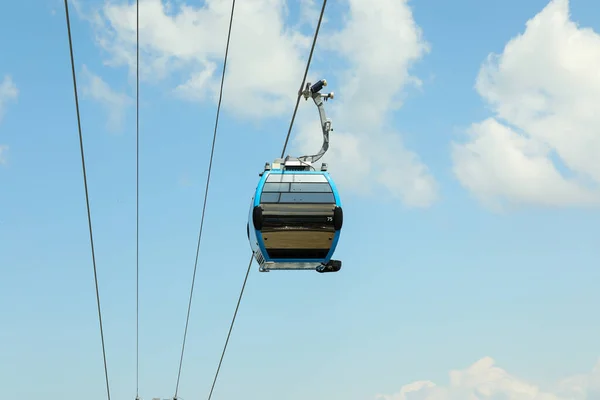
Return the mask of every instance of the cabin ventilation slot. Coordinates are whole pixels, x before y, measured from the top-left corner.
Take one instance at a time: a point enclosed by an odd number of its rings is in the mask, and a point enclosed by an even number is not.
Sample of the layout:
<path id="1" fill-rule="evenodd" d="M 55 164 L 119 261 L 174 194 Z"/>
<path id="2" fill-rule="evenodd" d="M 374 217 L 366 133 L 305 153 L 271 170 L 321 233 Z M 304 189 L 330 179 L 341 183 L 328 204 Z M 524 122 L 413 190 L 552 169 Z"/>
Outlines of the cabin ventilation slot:
<path id="1" fill-rule="evenodd" d="M 257 251 L 254 253 L 257 261 L 261 267 L 265 262 L 265 260 L 262 255 L 260 251 Z"/>
<path id="2" fill-rule="evenodd" d="M 287 166 L 286 165 L 285 170 L 292 171 L 301 171 L 308 170 L 309 168 L 305 166 Z"/>

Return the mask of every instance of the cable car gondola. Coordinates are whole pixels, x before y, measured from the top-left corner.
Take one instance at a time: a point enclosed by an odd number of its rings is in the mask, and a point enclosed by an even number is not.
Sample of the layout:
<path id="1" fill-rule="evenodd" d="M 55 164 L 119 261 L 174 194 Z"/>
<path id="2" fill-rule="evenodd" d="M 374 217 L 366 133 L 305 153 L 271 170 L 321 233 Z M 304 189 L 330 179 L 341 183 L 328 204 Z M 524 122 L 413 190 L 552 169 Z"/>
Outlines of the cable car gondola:
<path id="1" fill-rule="evenodd" d="M 315 270 L 319 272 L 338 272 L 341 268 L 341 261 L 332 259 L 339 239 L 343 222 L 342 204 L 335 184 L 327 171 L 327 164 L 323 163 L 318 171 L 312 164 L 322 157 L 329 147 L 329 133 L 332 123 L 326 118 L 322 101 L 333 97 L 333 93 L 323 95 L 318 92 L 327 84 L 324 79 L 311 86 L 309 82 L 302 93 L 306 99 L 312 97 L 319 110 L 324 140 L 322 148 L 316 155 L 294 158 L 289 156 L 284 159 L 277 159 L 272 163 L 266 163 L 251 203 L 247 227 L 247 235 L 255 258 L 259 264 L 259 271 L 266 272 L 273 270 Z"/>

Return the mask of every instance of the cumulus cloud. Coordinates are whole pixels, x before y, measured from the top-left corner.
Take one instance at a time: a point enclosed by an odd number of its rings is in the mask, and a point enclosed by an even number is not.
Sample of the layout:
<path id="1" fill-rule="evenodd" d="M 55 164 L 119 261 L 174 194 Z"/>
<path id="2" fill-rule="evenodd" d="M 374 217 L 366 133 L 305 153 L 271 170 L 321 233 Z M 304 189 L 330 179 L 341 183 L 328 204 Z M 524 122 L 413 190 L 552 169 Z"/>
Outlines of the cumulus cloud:
<path id="1" fill-rule="evenodd" d="M 299 24 L 307 24 L 312 27 L 319 17 L 320 11 L 317 5 L 315 0 L 300 0 L 300 15 Z M 326 17 L 324 14 L 322 23 L 325 24 L 327 21 Z"/>
<path id="2" fill-rule="evenodd" d="M 6 164 L 7 160 L 6 159 L 6 154 L 8 150 L 8 146 L 6 145 L 0 145 L 0 165 L 2 165 Z"/>
<path id="3" fill-rule="evenodd" d="M 436 184 L 426 167 L 415 153 L 405 148 L 397 131 L 390 124 L 390 113 L 399 107 L 402 90 L 407 84 L 419 84 L 409 73 L 410 66 L 429 50 L 405 0 L 382 0 L 373 4 L 359 0 L 347 0 L 350 12 L 342 18 L 346 24 L 340 30 L 326 29 L 326 19 L 319 35 L 319 47 L 329 49 L 328 59 L 333 56 L 350 66 L 342 73 L 344 85 L 338 88 L 341 100 L 333 108 L 334 127 L 328 159 L 335 159 L 331 169 L 342 186 L 362 192 L 383 187 L 393 196 L 412 206 L 428 206 L 436 198 Z M 298 2 L 298 14 L 291 17 L 285 0 L 248 0 L 236 3 L 223 106 L 238 117 L 256 119 L 288 115 L 296 99 L 299 81 L 302 76 L 320 6 L 320 1 L 304 0 Z M 231 6 L 231 1 L 208 0 L 201 6 L 165 3 L 160 0 L 140 0 L 141 78 L 150 83 L 168 82 L 176 94 L 188 100 L 199 101 L 216 101 Z M 135 71 L 135 4 L 107 1 L 94 11 L 86 11 L 77 3 L 77 11 L 95 27 L 97 45 L 103 50 L 108 65 L 129 68 L 130 73 Z M 310 123 L 300 127 L 296 145 L 310 152 L 320 147 L 318 122 L 313 115 Z M 377 89 L 379 93 L 368 99 L 358 91 L 370 90 L 372 82 L 386 82 Z M 319 55 L 315 55 L 313 64 L 317 63 Z"/>
<path id="4" fill-rule="evenodd" d="M 105 109 L 107 113 L 107 126 L 109 130 L 116 131 L 121 129 L 125 118 L 125 114 L 127 107 L 133 104 L 133 100 L 125 94 L 116 92 L 99 76 L 92 72 L 84 65 L 82 69 L 82 77 L 83 83 L 82 90 L 82 94 L 101 104 Z"/>
<path id="5" fill-rule="evenodd" d="M 461 183 L 484 203 L 496 207 L 522 204 L 554 206 L 600 205 L 600 164 L 597 159 L 600 152 L 600 58 L 600 36 L 589 28 L 582 28 L 570 19 L 568 0 L 553 0 L 538 14 L 527 22 L 525 32 L 509 40 L 501 55 L 491 54 L 481 68 L 476 83 L 476 90 L 492 109 L 496 116 L 470 126 L 467 143 L 454 143 L 452 150 L 455 174 Z"/>
<path id="6" fill-rule="evenodd" d="M 348 62 L 348 66 L 342 73 L 336 99 L 326 105 L 332 119 L 331 148 L 323 159 L 326 163 L 331 160 L 331 170 L 339 184 L 358 193 L 380 193 L 382 187 L 393 197 L 409 206 L 422 207 L 431 205 L 437 196 L 436 182 L 426 167 L 416 154 L 405 147 L 399 134 L 390 123 L 392 112 L 401 106 L 400 97 L 404 88 L 408 85 L 421 83 L 409 71 L 412 64 L 420 59 L 429 51 L 429 46 L 414 19 L 406 0 L 382 0 L 375 3 L 358 0 L 349 0 L 349 14 L 342 30 L 328 37 L 323 35 L 324 47 Z M 320 147 L 320 124 L 316 121 L 303 125 L 296 142 L 302 151 L 312 154 Z"/>
<path id="7" fill-rule="evenodd" d="M 464 370 L 451 371 L 449 375 L 450 381 L 449 386 L 440 386 L 430 381 L 419 381 L 403 386 L 398 393 L 390 395 L 378 395 L 377 398 L 383 400 L 479 400 L 483 399 L 506 400 L 582 400 L 600 397 L 600 361 L 590 373 L 571 377 L 563 380 L 554 385 L 545 388 L 529 383 L 510 374 L 503 369 L 497 366 L 492 358 L 485 357 Z"/>
<path id="8" fill-rule="evenodd" d="M 293 29 L 286 26 L 286 3 L 280 0 L 247 0 L 236 4 L 228 64 L 225 108 L 244 117 L 261 117 L 278 115 L 289 110 L 293 103 L 310 38 Z M 217 96 L 231 8 L 231 1 L 209 0 L 199 7 L 183 4 L 175 5 L 157 0 L 140 0 L 140 73 L 143 80 L 156 83 L 171 77 L 183 81 L 175 87 L 175 93 L 191 100 L 214 100 Z M 127 66 L 131 73 L 135 73 L 136 15 L 135 4 L 105 2 L 101 8 L 91 12 L 85 12 L 79 4 L 80 13 L 91 22 L 96 29 L 96 42 L 104 51 L 107 56 L 106 63 L 112 66 Z M 311 12 L 311 1 L 303 2 L 304 15 Z"/>
<path id="9" fill-rule="evenodd" d="M 7 103 L 8 103 L 17 99 L 19 94 L 19 91 L 12 79 L 11 75 L 5 75 L 0 85 L 0 121 L 3 119 Z"/>
<path id="10" fill-rule="evenodd" d="M 0 122 L 2 121 L 5 112 L 6 104 L 17 99 L 19 94 L 19 90 L 13 81 L 11 75 L 5 75 L 0 85 Z M 8 146 L 6 145 L 0 144 L 0 165 L 6 164 L 7 160 Z"/>

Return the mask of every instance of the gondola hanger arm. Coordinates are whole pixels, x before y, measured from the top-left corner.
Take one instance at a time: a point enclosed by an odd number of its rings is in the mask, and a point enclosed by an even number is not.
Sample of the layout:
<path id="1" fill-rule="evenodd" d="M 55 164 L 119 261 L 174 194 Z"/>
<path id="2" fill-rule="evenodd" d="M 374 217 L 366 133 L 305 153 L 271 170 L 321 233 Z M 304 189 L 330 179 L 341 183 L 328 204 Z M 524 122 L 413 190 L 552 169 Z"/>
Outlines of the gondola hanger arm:
<path id="1" fill-rule="evenodd" d="M 299 95 L 303 96 L 307 101 L 309 97 L 312 98 L 318 109 L 319 113 L 323 137 L 323 145 L 317 154 L 308 156 L 308 155 L 297 158 L 300 160 L 306 162 L 313 163 L 319 160 L 325 154 L 329 147 L 329 132 L 332 130 L 331 125 L 331 120 L 327 118 L 324 105 L 324 101 L 334 98 L 334 91 L 326 94 L 319 93 L 327 85 L 327 81 L 324 78 L 312 85 L 310 82 L 307 82 L 304 90 L 299 93 Z"/>

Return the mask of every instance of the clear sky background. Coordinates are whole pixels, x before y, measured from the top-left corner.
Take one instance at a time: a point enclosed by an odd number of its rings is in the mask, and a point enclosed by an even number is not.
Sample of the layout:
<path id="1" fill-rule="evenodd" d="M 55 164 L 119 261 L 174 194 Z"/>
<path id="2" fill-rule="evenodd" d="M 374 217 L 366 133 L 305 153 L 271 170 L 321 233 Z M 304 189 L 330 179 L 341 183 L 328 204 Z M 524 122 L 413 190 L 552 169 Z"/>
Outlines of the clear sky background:
<path id="1" fill-rule="evenodd" d="M 591 399 L 600 397 L 600 370 L 593 370 L 600 356 L 599 226 L 600 182 L 600 4 L 593 0 L 476 1 L 330 0 L 309 75 L 311 82 L 325 77 L 337 97 L 326 105 L 334 126 L 327 161 L 340 190 L 345 212 L 344 230 L 335 257 L 344 261 L 340 273 L 282 272 L 260 273 L 254 264 L 213 399 L 314 400 L 535 399 Z M 60 0 L 3 2 L 0 12 L 0 389 L 6 399 L 106 399 L 64 9 Z M 193 266 L 231 2 L 140 0 L 141 79 L 140 100 L 140 394 L 144 399 L 173 397 Z M 321 5 L 319 1 L 247 0 L 236 5 L 222 111 L 179 396 L 185 400 L 207 397 L 250 255 L 245 229 L 250 199 L 264 163 L 279 157 Z M 118 0 L 77 1 L 70 7 L 112 399 L 135 398 L 135 3 Z M 299 155 L 319 149 L 318 112 L 312 103 L 302 102 L 288 154 Z"/>

